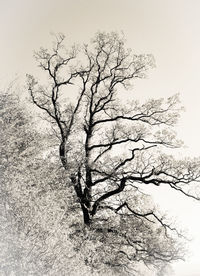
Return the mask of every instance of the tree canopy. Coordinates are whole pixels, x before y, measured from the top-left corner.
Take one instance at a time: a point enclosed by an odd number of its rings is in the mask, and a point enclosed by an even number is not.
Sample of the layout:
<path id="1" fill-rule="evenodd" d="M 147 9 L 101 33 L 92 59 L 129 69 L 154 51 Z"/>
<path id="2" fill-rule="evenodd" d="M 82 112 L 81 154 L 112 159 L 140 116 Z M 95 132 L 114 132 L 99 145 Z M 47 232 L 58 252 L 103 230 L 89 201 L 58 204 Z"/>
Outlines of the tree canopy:
<path id="1" fill-rule="evenodd" d="M 90 254 L 85 254 L 85 263 L 97 269 L 100 264 L 117 269 L 126 269 L 129 264 L 133 269 L 136 264 L 142 262 L 147 265 L 160 266 L 183 257 L 176 237 L 181 236 L 177 230 L 155 207 L 147 195 L 143 193 L 140 187 L 145 185 L 166 186 L 189 197 L 199 200 L 198 186 L 200 171 L 199 160 L 195 159 L 176 160 L 173 156 L 168 154 L 168 149 L 173 149 L 181 146 L 181 141 L 177 140 L 174 130 L 181 109 L 177 94 L 167 99 L 151 99 L 143 103 L 134 100 L 131 92 L 134 80 L 145 78 L 149 69 L 154 68 L 154 60 L 152 55 L 143 55 L 134 54 L 130 49 L 126 49 L 124 37 L 114 33 L 97 33 L 89 45 L 84 44 L 80 47 L 74 46 L 69 49 L 64 48 L 64 35 L 58 35 L 51 50 L 41 48 L 35 55 L 36 61 L 47 77 L 47 81 L 44 85 L 31 75 L 27 75 L 28 89 L 33 103 L 43 111 L 52 128 L 52 133 L 59 143 L 58 154 L 66 174 L 66 186 L 73 188 L 75 197 L 70 203 L 72 208 L 76 206 L 76 214 L 82 214 L 83 220 L 83 226 L 78 222 L 73 224 L 74 230 L 71 236 L 79 246 L 81 241 L 93 243 L 94 252 Z M 125 102 L 122 95 L 128 90 L 129 101 Z"/>

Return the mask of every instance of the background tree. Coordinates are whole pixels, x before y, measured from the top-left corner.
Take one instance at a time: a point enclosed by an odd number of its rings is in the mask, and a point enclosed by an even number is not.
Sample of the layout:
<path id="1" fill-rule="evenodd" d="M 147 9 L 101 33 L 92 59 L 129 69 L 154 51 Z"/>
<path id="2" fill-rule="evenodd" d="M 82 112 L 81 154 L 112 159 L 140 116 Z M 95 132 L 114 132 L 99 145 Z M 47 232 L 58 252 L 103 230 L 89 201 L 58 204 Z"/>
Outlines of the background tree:
<path id="1" fill-rule="evenodd" d="M 68 227 L 76 218 L 76 214 L 70 206 L 70 202 L 74 201 L 72 191 L 72 187 L 66 187 L 65 174 L 65 170 L 60 166 L 58 158 L 55 158 L 55 149 L 56 141 L 46 133 L 42 133 L 40 129 L 34 127 L 34 120 L 29 110 L 30 104 L 18 97 L 19 93 L 14 84 L 10 91 L 0 92 L 0 127 L 2 131 L 0 138 L 0 164 L 1 174 L 0 197 L 0 275 L 65 275 L 90 275 L 90 270 L 84 265 L 84 261 L 80 254 L 74 251 L 71 242 L 68 237 L 70 232 Z M 81 269 L 79 272 L 79 265 Z"/>
<path id="2" fill-rule="evenodd" d="M 87 264 L 96 265 L 103 262 L 105 265 L 124 269 L 128 263 L 143 262 L 148 265 L 160 266 L 182 257 L 178 245 L 175 241 L 174 234 L 180 235 L 176 229 L 159 213 L 139 187 L 147 185 L 165 185 L 189 197 L 198 199 L 197 186 L 200 174 L 199 167 L 199 160 L 175 160 L 172 155 L 168 155 L 168 150 L 181 146 L 181 142 L 177 140 L 173 128 L 177 121 L 180 111 L 179 103 L 177 95 L 167 99 L 149 100 L 142 104 L 136 101 L 124 102 L 123 97 L 125 90 L 131 90 L 134 79 L 146 77 L 147 70 L 155 66 L 152 55 L 134 55 L 131 50 L 125 48 L 124 38 L 115 33 L 98 33 L 91 42 L 91 46 L 85 45 L 80 48 L 73 46 L 69 51 L 63 46 L 64 36 L 58 35 L 51 51 L 42 48 L 34 55 L 41 69 L 47 74 L 48 82 L 41 86 L 33 76 L 28 75 L 28 87 L 33 103 L 45 112 L 47 120 L 51 122 L 54 133 L 60 142 L 59 155 L 67 176 L 66 183 L 73 187 L 83 216 L 83 221 L 86 229 L 88 240 L 100 240 L 98 251 L 104 253 L 98 255 L 99 262 L 95 258 L 95 254 L 91 254 L 93 259 L 84 258 Z M 76 224 L 75 231 L 81 231 Z M 100 250 L 103 244 L 105 250 Z"/>

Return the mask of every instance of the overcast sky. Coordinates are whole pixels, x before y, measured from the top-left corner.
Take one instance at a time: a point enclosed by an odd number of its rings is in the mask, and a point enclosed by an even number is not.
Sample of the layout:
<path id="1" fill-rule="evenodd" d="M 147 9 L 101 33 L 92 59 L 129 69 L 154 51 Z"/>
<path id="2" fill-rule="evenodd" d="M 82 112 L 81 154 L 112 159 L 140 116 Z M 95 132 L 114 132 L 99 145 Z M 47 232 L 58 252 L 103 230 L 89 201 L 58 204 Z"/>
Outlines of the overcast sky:
<path id="1" fill-rule="evenodd" d="M 123 31 L 127 40 L 127 45 L 139 53 L 152 53 L 156 61 L 156 69 L 151 72 L 148 79 L 137 82 L 132 95 L 143 100 L 152 97 L 167 97 L 179 92 L 182 103 L 186 108 L 186 112 L 182 114 L 182 118 L 177 128 L 178 134 L 188 147 L 183 150 L 183 155 L 200 156 L 200 150 L 199 146 L 200 136 L 199 124 L 200 114 L 199 102 L 200 96 L 200 0 L 194 0 L 75 0 L 0 0 L 0 36 L 1 40 L 0 47 L 0 88 L 4 87 L 16 76 L 23 81 L 25 73 L 34 73 L 36 66 L 33 57 L 33 51 L 42 46 L 49 46 L 52 39 L 51 33 L 63 32 L 71 42 L 87 42 L 98 31 Z M 194 236 L 194 240 L 190 245 L 192 253 L 190 259 L 185 262 L 174 265 L 175 276 L 200 276 L 200 224 L 199 220 L 200 204 L 191 200 L 162 189 L 155 192 L 157 200 L 163 208 L 170 211 L 173 216 L 177 215 L 181 224 L 189 229 L 190 234 Z"/>

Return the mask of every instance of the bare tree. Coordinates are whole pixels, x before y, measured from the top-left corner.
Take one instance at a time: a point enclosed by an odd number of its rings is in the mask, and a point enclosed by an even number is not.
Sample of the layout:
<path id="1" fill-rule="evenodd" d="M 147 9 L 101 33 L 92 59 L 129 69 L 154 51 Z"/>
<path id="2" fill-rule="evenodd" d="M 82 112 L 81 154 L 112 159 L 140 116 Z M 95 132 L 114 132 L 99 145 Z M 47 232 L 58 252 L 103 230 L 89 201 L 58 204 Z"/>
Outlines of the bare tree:
<path id="1" fill-rule="evenodd" d="M 200 200 L 195 188 L 200 176 L 199 160 L 176 160 L 164 149 L 173 149 L 181 146 L 181 142 L 177 140 L 173 128 L 177 121 L 180 111 L 178 96 L 173 96 L 167 99 L 149 100 L 143 104 L 130 100 L 128 104 L 123 101 L 123 93 L 131 89 L 134 80 L 144 78 L 148 70 L 154 66 L 154 58 L 150 55 L 134 55 L 131 50 L 125 48 L 124 38 L 115 33 L 98 33 L 92 41 L 90 46 L 84 45 L 80 48 L 74 46 L 68 51 L 64 46 L 64 35 L 58 35 L 51 51 L 42 48 L 34 55 L 40 67 L 48 75 L 48 85 L 40 85 L 33 76 L 28 75 L 28 87 L 33 103 L 46 113 L 46 119 L 51 122 L 54 133 L 60 141 L 59 154 L 63 166 L 73 187 L 82 212 L 84 224 L 90 229 L 95 229 L 95 237 L 103 235 L 104 239 L 108 241 L 112 235 L 112 241 L 109 246 L 115 242 L 113 237 L 117 237 L 119 246 L 115 246 L 115 260 L 109 261 L 119 265 L 123 257 L 128 261 L 143 261 L 149 264 L 157 261 L 169 262 L 179 257 L 177 248 L 173 248 L 173 238 L 169 239 L 166 247 L 161 249 L 160 242 L 156 237 L 161 236 L 167 239 L 169 230 L 178 234 L 177 230 L 172 226 L 151 205 L 143 204 L 145 195 L 141 193 L 140 185 L 165 185 L 189 197 Z M 110 223 L 113 217 L 116 224 Z M 69 100 L 71 93 L 73 99 Z"/>

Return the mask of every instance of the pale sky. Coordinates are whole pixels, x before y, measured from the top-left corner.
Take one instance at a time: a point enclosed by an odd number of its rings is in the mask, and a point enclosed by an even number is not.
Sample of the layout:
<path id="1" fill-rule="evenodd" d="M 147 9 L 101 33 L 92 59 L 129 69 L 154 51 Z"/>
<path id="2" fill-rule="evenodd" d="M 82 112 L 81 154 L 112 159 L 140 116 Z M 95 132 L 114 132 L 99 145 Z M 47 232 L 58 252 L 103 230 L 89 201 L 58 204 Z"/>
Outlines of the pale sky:
<path id="1" fill-rule="evenodd" d="M 179 92 L 182 103 L 187 109 L 183 114 L 177 129 L 180 138 L 184 140 L 188 148 L 183 150 L 183 155 L 200 156 L 199 142 L 200 138 L 200 132 L 198 119 L 200 119 L 200 110 L 199 106 L 200 96 L 200 0 L 194 0 L 69 0 L 0 0 L 0 36 L 1 40 L 0 47 L 0 88 L 4 87 L 16 76 L 23 81 L 25 73 L 34 73 L 36 66 L 33 57 L 33 51 L 42 46 L 49 46 L 52 39 L 50 33 L 63 32 L 71 42 L 87 42 L 98 31 L 123 31 L 127 40 L 127 44 L 138 53 L 152 53 L 156 60 L 157 68 L 151 72 L 147 80 L 141 80 L 136 83 L 133 95 L 142 100 L 153 97 L 167 97 Z M 194 236 L 194 241 L 190 244 L 192 255 L 185 263 L 174 265 L 175 276 L 200 276 L 200 223 L 199 219 L 200 207 L 199 203 L 162 189 L 155 193 L 161 207 L 169 211 L 172 216 L 177 216 L 181 224 L 189 229 L 190 234 Z"/>

